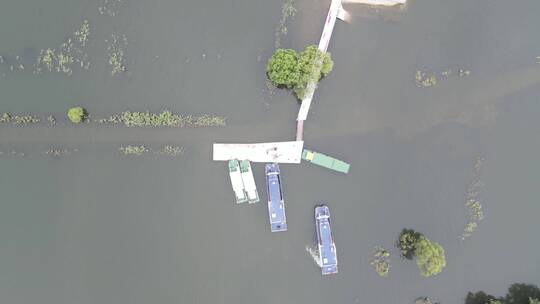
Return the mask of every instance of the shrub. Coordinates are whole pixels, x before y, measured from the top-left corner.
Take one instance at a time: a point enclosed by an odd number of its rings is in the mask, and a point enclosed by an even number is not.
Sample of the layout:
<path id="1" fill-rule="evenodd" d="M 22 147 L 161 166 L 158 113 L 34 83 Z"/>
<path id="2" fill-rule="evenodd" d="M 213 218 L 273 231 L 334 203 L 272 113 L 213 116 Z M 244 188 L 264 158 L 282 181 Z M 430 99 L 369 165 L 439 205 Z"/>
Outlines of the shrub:
<path id="1" fill-rule="evenodd" d="M 416 244 L 415 249 L 415 254 L 417 258 L 417 264 L 419 268 L 422 275 L 426 277 L 432 276 L 437 274 L 441 272 L 446 265 L 445 255 L 444 250 L 438 243 L 432 242 L 428 239 L 422 236 Z"/>
<path id="2" fill-rule="evenodd" d="M 397 248 L 400 249 L 402 257 L 408 259 L 413 259 L 415 256 L 416 245 L 423 236 L 421 233 L 417 232 L 412 229 L 403 229 L 399 236 L 398 240 L 396 243 Z"/>
<path id="3" fill-rule="evenodd" d="M 69 109 L 67 114 L 70 121 L 77 124 L 83 122 L 85 119 L 87 115 L 86 110 L 81 107 L 74 107 Z"/>
<path id="4" fill-rule="evenodd" d="M 285 86 L 288 88 L 293 88 L 297 83 L 299 78 L 298 63 L 298 56 L 295 50 L 288 49 L 278 49 L 272 56 L 269 60 L 267 64 L 267 73 L 268 77 L 273 84 L 277 86 Z"/>

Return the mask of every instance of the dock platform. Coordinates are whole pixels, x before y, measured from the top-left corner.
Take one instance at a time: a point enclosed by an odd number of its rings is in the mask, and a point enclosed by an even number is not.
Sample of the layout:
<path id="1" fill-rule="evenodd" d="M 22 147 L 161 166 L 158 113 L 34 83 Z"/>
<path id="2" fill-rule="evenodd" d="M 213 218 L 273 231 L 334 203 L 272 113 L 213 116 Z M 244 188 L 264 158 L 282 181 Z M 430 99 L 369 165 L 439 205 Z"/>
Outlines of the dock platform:
<path id="1" fill-rule="evenodd" d="M 242 144 L 231 144 L 213 143 L 213 161 L 228 161 L 232 159 L 248 160 L 252 162 L 275 163 L 300 163 L 304 141 L 289 141 L 287 142 L 274 142 L 264 143 Z"/>

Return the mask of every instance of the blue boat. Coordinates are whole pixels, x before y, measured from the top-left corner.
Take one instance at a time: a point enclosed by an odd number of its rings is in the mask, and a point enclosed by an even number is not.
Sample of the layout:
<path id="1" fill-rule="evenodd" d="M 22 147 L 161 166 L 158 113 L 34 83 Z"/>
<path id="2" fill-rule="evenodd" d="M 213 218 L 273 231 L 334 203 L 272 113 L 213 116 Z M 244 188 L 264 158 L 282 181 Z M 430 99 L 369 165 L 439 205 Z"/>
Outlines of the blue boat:
<path id="1" fill-rule="evenodd" d="M 338 272 L 336 248 L 333 238 L 330 222 L 330 214 L 329 209 L 326 205 L 322 205 L 315 208 L 316 232 L 317 232 L 319 256 L 321 263 L 322 274 L 324 275 L 333 274 Z"/>
<path id="2" fill-rule="evenodd" d="M 285 207 L 283 198 L 283 194 L 280 175 L 280 170 L 278 164 L 275 163 L 271 164 L 266 164 L 265 169 L 267 185 L 268 202 L 269 218 L 272 232 L 286 231 L 287 227 L 285 211 Z"/>

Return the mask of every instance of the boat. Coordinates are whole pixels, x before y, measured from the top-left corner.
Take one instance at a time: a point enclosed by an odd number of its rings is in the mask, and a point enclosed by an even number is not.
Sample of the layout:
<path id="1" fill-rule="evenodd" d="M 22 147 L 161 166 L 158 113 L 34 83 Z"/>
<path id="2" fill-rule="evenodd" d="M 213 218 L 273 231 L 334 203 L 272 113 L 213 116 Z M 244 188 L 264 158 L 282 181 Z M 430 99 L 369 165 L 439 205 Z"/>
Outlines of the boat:
<path id="1" fill-rule="evenodd" d="M 258 193 L 251 168 L 249 160 L 239 160 L 240 167 L 240 171 L 245 191 L 247 195 L 248 201 L 250 204 L 259 202 L 259 197 Z"/>
<path id="2" fill-rule="evenodd" d="M 317 232 L 319 256 L 321 264 L 322 275 L 334 274 L 338 272 L 338 266 L 336 248 L 333 238 L 330 222 L 330 214 L 328 206 L 324 205 L 315 207 L 316 232 Z"/>
<path id="3" fill-rule="evenodd" d="M 324 154 L 306 149 L 304 149 L 302 155 L 302 159 L 323 167 L 339 172 L 347 174 L 349 170 L 350 166 L 348 163 L 342 161 Z"/>
<path id="4" fill-rule="evenodd" d="M 246 193 L 244 189 L 244 185 L 240 171 L 240 165 L 238 160 L 229 160 L 228 164 L 230 177 L 233 190 L 235 194 L 236 199 L 236 203 L 239 204 L 248 202 L 248 198 Z"/>
<path id="5" fill-rule="evenodd" d="M 287 227 L 285 211 L 285 207 L 283 198 L 283 194 L 279 167 L 277 163 L 270 164 L 266 164 L 265 169 L 267 185 L 269 219 L 272 233 L 273 232 L 287 231 Z"/>

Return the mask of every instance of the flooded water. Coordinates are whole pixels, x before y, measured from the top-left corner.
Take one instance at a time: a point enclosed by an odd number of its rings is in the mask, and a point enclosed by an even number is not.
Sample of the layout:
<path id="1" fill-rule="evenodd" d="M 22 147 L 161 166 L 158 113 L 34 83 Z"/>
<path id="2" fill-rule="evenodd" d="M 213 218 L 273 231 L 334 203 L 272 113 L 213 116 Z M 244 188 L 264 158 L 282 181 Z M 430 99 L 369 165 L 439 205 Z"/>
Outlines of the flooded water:
<path id="1" fill-rule="evenodd" d="M 0 270 L 0 302 L 13 304 L 118 303 L 413 303 L 416 297 L 428 296 L 443 303 L 461 303 L 469 290 L 502 295 L 512 282 L 540 283 L 540 253 L 537 185 L 540 178 L 540 102 L 539 25 L 540 3 L 536 0 L 507 1 L 497 0 L 413 0 L 401 9 L 376 9 L 348 3 L 351 22 L 337 24 L 329 47 L 335 62 L 333 73 L 319 85 L 305 129 L 305 146 L 351 162 L 351 172 L 345 176 L 306 164 L 282 166 L 289 231 L 270 234 L 262 163 L 252 165 L 263 203 L 235 206 L 225 163 L 211 162 L 211 142 L 292 140 L 298 104 L 289 92 L 266 89 L 264 70 L 275 44 L 275 32 L 281 17 L 282 1 L 64 0 L 5 2 L 0 13 L 0 53 L 6 61 L 0 65 L 0 112 L 55 115 L 60 122 L 55 126 L 0 126 Z M 159 111 L 165 108 L 181 113 L 226 115 L 225 128 L 143 129 L 95 125 L 71 126 L 63 116 L 67 108 L 79 104 L 98 118 L 129 109 Z M 74 70 L 70 77 L 61 73 L 33 74 L 31 66 L 41 49 L 57 48 L 86 21 L 90 24 L 90 38 L 85 48 L 91 68 Z M 394 243 L 402 227 L 414 228 L 445 247 L 448 265 L 440 275 L 428 279 L 421 277 L 414 262 L 399 259 Z M 331 210 L 340 269 L 338 276 L 323 277 L 306 248 L 314 246 L 314 205 L 325 201 Z M 298 11 L 280 42 L 282 47 L 298 49 L 318 42 L 329 0 L 297 0 Z M 476 231 L 464 241 L 459 238 L 470 217 L 466 204 L 468 187 L 477 179 L 484 185 L 478 195 L 485 214 Z M 186 147 L 186 154 L 176 158 L 148 155 L 129 157 L 120 155 L 118 147 L 138 143 L 154 148 L 168 144 Z M 107 49 L 113 34 L 125 37 L 125 73 L 111 77 Z M 379 245 L 391 250 L 391 273 L 381 279 L 369 264 L 374 247 Z M 416 86 L 416 71 L 436 75 L 437 83 L 431 87 Z M 78 149 L 77 153 L 54 159 L 42 153 L 52 147 Z M 474 171 L 477 158 L 484 158 L 480 172 Z M 17 64 L 27 65 L 24 71 L 17 71 Z"/>

